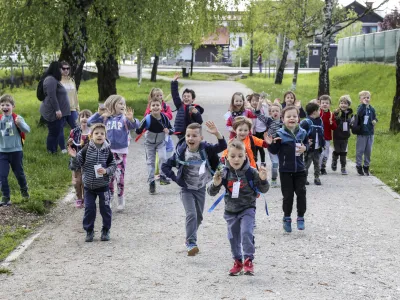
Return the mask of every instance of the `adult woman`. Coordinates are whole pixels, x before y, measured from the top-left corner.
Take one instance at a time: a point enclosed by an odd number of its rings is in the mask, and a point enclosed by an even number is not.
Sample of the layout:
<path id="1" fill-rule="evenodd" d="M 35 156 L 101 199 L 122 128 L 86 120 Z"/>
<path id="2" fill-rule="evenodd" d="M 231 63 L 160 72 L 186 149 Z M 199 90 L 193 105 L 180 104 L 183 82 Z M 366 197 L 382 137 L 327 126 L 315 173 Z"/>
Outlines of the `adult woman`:
<path id="1" fill-rule="evenodd" d="M 257 58 L 257 61 L 259 69 L 259 73 L 262 73 L 262 67 L 263 65 L 262 60 L 262 56 L 261 52 L 260 52 Z"/>
<path id="2" fill-rule="evenodd" d="M 76 86 L 74 80 L 69 76 L 70 72 L 70 67 L 68 63 L 62 60 L 61 65 L 61 72 L 62 76 L 61 83 L 63 85 L 67 92 L 69 100 L 70 106 L 70 115 L 66 117 L 66 121 L 73 130 L 77 125 L 76 122 L 78 118 L 79 106 Z"/>
<path id="3" fill-rule="evenodd" d="M 47 122 L 48 129 L 47 144 L 47 149 L 49 153 L 55 154 L 57 151 L 57 146 L 60 146 L 62 153 L 67 153 L 65 145 L 64 134 L 65 117 L 70 115 L 70 106 L 67 92 L 61 83 L 61 64 L 57 61 L 53 61 L 43 76 L 44 79 L 43 84 L 43 89 L 46 96 L 40 106 L 40 112 L 42 116 Z"/>

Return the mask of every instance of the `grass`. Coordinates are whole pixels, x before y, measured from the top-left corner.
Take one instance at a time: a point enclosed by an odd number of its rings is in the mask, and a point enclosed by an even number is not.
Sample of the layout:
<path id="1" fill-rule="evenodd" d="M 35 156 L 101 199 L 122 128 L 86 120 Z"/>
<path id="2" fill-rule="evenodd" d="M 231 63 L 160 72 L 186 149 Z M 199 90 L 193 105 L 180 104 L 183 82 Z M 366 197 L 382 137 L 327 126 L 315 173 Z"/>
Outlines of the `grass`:
<path id="1" fill-rule="evenodd" d="M 12 229 L 9 227 L 3 227 L 1 228 L 0 249 L 0 260 L 4 260 L 10 252 L 14 250 L 31 232 L 31 230 L 20 227 L 16 229 Z"/>
<path id="2" fill-rule="evenodd" d="M 196 80 L 206 81 L 221 80 L 227 80 L 229 76 L 230 75 L 225 74 L 211 73 L 193 73 L 193 75 L 183 79 Z M 168 77 L 173 78 L 177 72 L 173 71 L 159 71 L 157 74 L 161 76 L 165 76 Z M 182 78 L 182 72 L 178 72 L 180 75 Z"/>
<path id="3" fill-rule="evenodd" d="M 5 79 L 10 78 L 11 74 L 11 69 L 9 68 L 1 68 L 0 71 L 0 79 Z M 16 76 L 17 77 L 22 75 L 22 69 L 20 68 L 14 68 L 14 76 Z M 31 75 L 31 71 L 29 69 L 25 68 L 24 69 L 24 76 L 26 76 Z"/>
<path id="4" fill-rule="evenodd" d="M 332 101 L 332 108 L 338 107 L 338 100 L 341 95 L 350 94 L 353 103 L 352 108 L 356 110 L 358 103 L 358 93 L 363 90 L 368 90 L 372 93 L 371 105 L 375 108 L 379 122 L 377 124 L 375 128 L 375 137 L 371 160 L 371 169 L 372 173 L 397 192 L 400 192 L 400 155 L 398 155 L 398 146 L 400 143 L 400 134 L 394 134 L 389 131 L 389 126 L 393 99 L 395 92 L 395 66 L 367 64 L 349 64 L 330 69 L 330 86 Z M 271 99 L 283 97 L 284 92 L 291 88 L 292 75 L 285 76 L 282 85 L 275 85 L 272 79 L 264 78 L 264 75 L 257 75 L 240 81 L 256 92 L 265 92 L 270 95 Z M 310 99 L 316 98 L 318 90 L 318 73 L 312 73 L 310 74 L 299 74 L 296 95 L 297 98 L 302 100 L 303 108 Z M 355 138 L 353 135 L 349 141 L 348 154 L 351 159 L 355 161 Z"/>
<path id="5" fill-rule="evenodd" d="M 7 268 L 4 267 L 0 267 L 0 274 L 12 275 L 13 274 L 11 270 Z"/>

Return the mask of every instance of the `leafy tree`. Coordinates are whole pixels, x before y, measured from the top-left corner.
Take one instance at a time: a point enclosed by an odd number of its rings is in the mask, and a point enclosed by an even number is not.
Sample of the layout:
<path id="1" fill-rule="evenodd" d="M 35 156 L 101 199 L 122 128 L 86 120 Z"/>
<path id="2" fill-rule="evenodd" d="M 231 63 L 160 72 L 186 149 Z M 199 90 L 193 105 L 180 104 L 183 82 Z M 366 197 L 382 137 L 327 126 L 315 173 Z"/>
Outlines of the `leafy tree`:
<path id="1" fill-rule="evenodd" d="M 392 12 L 388 14 L 384 17 L 383 22 L 380 22 L 379 24 L 382 30 L 383 31 L 390 30 L 398 28 L 400 28 L 400 14 L 397 8 L 395 8 Z"/>

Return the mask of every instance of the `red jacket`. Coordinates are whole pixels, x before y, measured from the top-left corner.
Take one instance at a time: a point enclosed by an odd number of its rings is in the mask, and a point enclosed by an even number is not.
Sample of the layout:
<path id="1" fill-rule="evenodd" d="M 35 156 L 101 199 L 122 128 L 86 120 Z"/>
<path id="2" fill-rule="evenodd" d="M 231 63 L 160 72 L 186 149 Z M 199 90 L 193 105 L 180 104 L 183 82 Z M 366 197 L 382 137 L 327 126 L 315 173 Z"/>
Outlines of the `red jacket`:
<path id="1" fill-rule="evenodd" d="M 333 113 L 330 111 L 329 110 L 325 112 L 322 110 L 320 110 L 320 115 L 322 119 L 324 128 L 324 138 L 327 142 L 328 141 L 332 140 L 332 131 L 336 129 L 337 128 L 337 124 Z"/>

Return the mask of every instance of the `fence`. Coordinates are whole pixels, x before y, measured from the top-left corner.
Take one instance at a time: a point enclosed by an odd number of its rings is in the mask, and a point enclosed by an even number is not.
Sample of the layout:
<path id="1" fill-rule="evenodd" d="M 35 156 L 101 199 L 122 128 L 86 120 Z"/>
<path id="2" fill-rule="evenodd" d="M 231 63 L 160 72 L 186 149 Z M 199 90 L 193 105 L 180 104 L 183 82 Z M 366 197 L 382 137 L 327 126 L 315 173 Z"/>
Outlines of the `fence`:
<path id="1" fill-rule="evenodd" d="M 370 62 L 391 63 L 395 63 L 396 59 L 396 55 L 400 40 L 400 28 L 395 30 L 386 31 L 375 33 L 360 35 L 339 39 L 337 56 L 339 64 L 349 62 Z"/>

